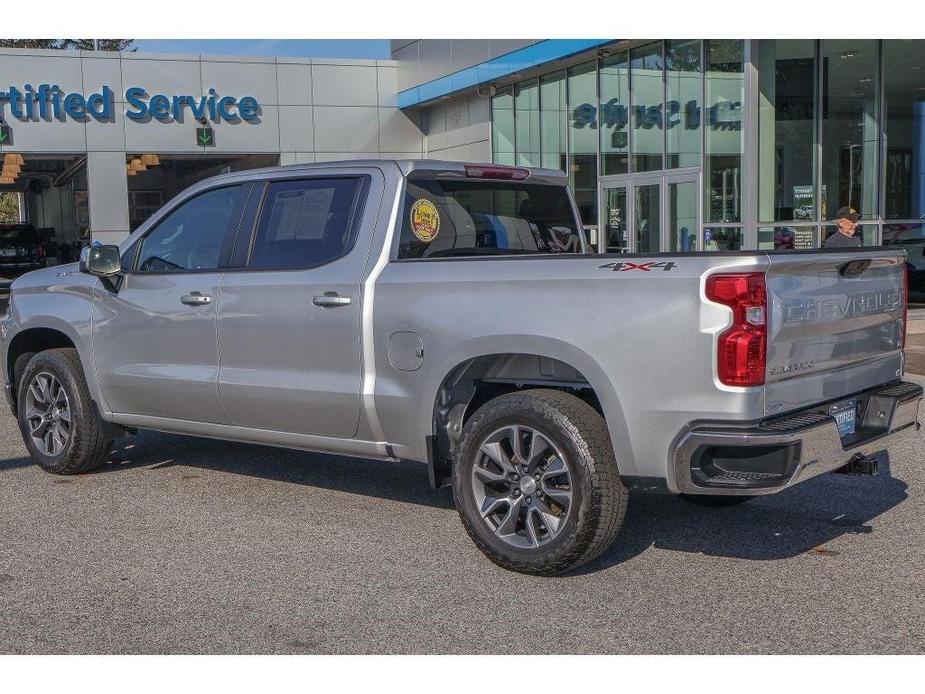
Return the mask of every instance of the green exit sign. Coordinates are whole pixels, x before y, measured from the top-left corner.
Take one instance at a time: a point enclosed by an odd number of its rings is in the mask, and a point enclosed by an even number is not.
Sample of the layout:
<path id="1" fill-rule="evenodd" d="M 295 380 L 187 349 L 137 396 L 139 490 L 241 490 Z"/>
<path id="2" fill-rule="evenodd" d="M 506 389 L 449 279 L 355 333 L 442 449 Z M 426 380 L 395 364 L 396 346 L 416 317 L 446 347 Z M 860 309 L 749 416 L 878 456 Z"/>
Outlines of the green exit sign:
<path id="1" fill-rule="evenodd" d="M 214 130 L 209 127 L 200 127 L 196 129 L 196 137 L 197 145 L 205 147 L 215 147 Z"/>
<path id="2" fill-rule="evenodd" d="M 10 129 L 8 125 L 4 124 L 0 124 L 0 145 L 7 145 L 12 143 L 12 134 Z"/>

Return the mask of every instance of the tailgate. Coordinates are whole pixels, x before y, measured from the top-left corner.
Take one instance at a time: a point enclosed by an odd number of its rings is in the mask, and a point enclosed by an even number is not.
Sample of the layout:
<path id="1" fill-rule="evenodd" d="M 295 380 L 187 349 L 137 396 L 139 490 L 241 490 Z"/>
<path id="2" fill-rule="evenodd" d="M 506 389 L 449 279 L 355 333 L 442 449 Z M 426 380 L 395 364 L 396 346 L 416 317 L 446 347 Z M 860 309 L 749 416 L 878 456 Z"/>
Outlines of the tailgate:
<path id="1" fill-rule="evenodd" d="M 819 373 L 840 370 L 900 352 L 902 344 L 905 299 L 904 294 L 905 252 L 892 250 L 884 251 L 769 255 L 770 263 L 766 278 L 769 304 L 767 372 L 766 383 L 772 383 Z"/>

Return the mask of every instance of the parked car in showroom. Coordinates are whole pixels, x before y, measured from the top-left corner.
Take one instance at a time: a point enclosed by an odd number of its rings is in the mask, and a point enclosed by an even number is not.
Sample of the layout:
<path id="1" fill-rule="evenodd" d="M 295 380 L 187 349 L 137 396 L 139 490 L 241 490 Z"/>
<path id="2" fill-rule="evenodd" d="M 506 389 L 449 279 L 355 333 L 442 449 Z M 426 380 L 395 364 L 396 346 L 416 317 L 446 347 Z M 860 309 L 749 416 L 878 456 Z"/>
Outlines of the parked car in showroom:
<path id="1" fill-rule="evenodd" d="M 359 161 L 273 168 L 228 174 L 199 183 L 177 196 L 119 246 L 91 246 L 78 263 L 30 273 L 14 281 L 9 311 L 0 323 L 0 362 L 5 391 L 33 460 L 53 474 L 83 473 L 105 464 L 114 439 L 141 428 L 426 465 L 433 486 L 449 485 L 468 536 L 493 561 L 509 569 L 538 574 L 560 574 L 595 558 L 617 538 L 631 488 L 661 489 L 699 503 L 728 505 L 779 492 L 825 472 L 875 473 L 878 453 L 915 432 L 922 387 L 903 380 L 907 293 L 902 249 L 852 249 L 806 253 L 756 251 L 643 255 L 590 253 L 565 174 L 559 171 L 433 161 Z"/>
<path id="2" fill-rule="evenodd" d="M 41 240 L 37 231 L 33 225 L 28 223 L 2 223 L 0 227 L 0 277 L 8 277 L 47 266 L 47 255 L 45 246 Z"/>

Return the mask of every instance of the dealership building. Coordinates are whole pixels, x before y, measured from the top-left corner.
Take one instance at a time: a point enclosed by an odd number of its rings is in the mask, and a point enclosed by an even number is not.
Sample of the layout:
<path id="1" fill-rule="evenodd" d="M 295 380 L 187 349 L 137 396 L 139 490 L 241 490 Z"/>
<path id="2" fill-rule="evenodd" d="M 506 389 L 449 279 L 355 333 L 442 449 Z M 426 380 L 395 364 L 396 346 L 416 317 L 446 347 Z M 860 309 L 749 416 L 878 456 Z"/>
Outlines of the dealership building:
<path id="1" fill-rule="evenodd" d="M 181 189 L 216 173 L 273 165 L 369 158 L 430 158 L 547 167 L 566 171 L 594 247 L 601 252 L 635 252 L 817 248 L 834 229 L 831 218 L 842 205 L 859 211 L 864 245 L 902 243 L 921 258 L 925 221 L 925 40 L 414 40 L 392 40 L 390 60 L 341 60 L 28 50 L 0 50 L 0 150 L 4 162 L 0 191 L 19 196 L 21 215 L 63 249 L 90 238 L 106 242 L 120 240 Z"/>

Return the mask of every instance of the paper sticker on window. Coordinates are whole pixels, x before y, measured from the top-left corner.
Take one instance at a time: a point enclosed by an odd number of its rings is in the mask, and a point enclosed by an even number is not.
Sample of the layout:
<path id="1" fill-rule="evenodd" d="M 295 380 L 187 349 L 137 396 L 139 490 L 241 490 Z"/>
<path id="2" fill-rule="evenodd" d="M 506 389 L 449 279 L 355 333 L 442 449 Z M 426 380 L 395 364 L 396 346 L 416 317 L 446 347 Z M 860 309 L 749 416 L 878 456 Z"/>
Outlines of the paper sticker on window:
<path id="1" fill-rule="evenodd" d="M 422 198 L 417 200 L 412 206 L 410 214 L 411 229 L 415 236 L 421 241 L 425 243 L 429 243 L 435 239 L 439 231 L 440 223 L 440 218 L 439 213 L 434 203 L 429 200 Z"/>

